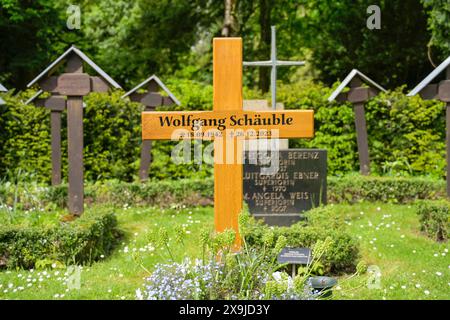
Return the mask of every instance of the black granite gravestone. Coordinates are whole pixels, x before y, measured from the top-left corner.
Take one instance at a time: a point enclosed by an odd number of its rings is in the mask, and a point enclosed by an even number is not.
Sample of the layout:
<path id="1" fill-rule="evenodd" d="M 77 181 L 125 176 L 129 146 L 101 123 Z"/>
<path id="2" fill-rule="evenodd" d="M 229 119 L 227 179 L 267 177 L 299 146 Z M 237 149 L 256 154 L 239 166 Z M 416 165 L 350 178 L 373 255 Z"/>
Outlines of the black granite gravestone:
<path id="1" fill-rule="evenodd" d="M 326 204 L 327 194 L 327 154 L 326 150 L 310 149 L 289 149 L 279 151 L 278 158 L 279 168 L 276 173 L 267 175 L 261 172 L 261 168 L 275 167 L 270 162 L 271 154 L 254 151 L 245 152 L 244 177 L 244 198 L 249 208 L 250 213 L 257 218 L 261 218 L 270 225 L 288 226 L 299 221 L 302 217 L 301 213 L 321 204 Z"/>

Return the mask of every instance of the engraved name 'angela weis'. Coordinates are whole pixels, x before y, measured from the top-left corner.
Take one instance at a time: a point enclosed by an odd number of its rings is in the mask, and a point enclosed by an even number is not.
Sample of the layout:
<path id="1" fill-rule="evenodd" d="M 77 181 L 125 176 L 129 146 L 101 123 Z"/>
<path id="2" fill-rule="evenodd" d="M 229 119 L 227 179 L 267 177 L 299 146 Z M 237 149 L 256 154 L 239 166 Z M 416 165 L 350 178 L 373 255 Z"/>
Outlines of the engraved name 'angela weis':
<path id="1" fill-rule="evenodd" d="M 191 114 L 187 115 L 182 115 L 178 117 L 170 116 L 160 116 L 159 118 L 161 127 L 189 127 L 194 131 L 199 130 L 202 126 L 211 127 L 215 127 L 220 131 L 224 130 L 228 127 L 243 126 L 265 126 L 288 125 L 293 125 L 293 117 L 288 117 L 284 114 L 273 114 L 265 116 L 258 114 L 250 115 L 246 114 L 240 117 L 237 115 L 233 115 L 228 119 L 227 117 L 221 118 L 203 118 L 195 117 Z"/>

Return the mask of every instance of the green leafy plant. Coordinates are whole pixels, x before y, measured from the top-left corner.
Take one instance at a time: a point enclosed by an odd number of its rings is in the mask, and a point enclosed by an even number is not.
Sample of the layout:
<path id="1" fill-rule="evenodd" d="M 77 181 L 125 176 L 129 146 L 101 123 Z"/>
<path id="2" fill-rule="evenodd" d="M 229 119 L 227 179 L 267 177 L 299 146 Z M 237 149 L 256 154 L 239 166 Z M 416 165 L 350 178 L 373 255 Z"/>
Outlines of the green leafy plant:
<path id="1" fill-rule="evenodd" d="M 428 236 L 436 241 L 447 241 L 450 228 L 450 203 L 444 199 L 440 201 L 421 201 L 416 204 L 416 211 L 420 218 L 421 231 L 422 231 Z"/>

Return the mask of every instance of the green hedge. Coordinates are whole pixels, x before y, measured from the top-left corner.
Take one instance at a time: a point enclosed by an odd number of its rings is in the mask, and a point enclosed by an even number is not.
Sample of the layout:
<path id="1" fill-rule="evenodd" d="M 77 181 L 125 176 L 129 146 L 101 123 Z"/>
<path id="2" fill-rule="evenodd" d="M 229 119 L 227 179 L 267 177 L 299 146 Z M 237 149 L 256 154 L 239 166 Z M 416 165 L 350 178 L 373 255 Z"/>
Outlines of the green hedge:
<path id="1" fill-rule="evenodd" d="M 0 226 L 0 268 L 31 268 L 48 266 L 52 264 L 62 265 L 77 264 L 89 264 L 101 258 L 110 254 L 121 234 L 117 227 L 116 217 L 113 213 L 103 212 L 86 212 L 82 217 L 72 222 L 62 223 L 50 226 L 4 225 Z"/>
<path id="2" fill-rule="evenodd" d="M 300 222 L 288 227 L 272 227 L 256 222 L 250 223 L 245 238 L 247 243 L 251 246 L 262 247 L 267 233 L 273 233 L 276 239 L 280 236 L 286 237 L 288 247 L 303 247 L 312 248 L 317 241 L 331 237 L 333 243 L 329 251 L 322 258 L 321 263 L 323 264 L 325 273 L 340 274 L 340 273 L 355 272 L 359 258 L 359 247 L 357 241 L 350 236 L 344 229 L 343 221 L 336 217 L 332 207 L 327 206 L 314 209 L 308 212 L 306 222 Z"/>
<path id="3" fill-rule="evenodd" d="M 330 203 L 350 202 L 351 203 L 363 201 L 377 201 L 393 203 L 407 203 L 412 202 L 418 199 L 437 199 L 446 197 L 446 186 L 445 181 L 430 178 L 406 177 L 366 177 L 357 174 L 341 177 L 328 177 L 328 199 Z"/>
<path id="4" fill-rule="evenodd" d="M 425 101 L 418 97 L 406 97 L 403 87 L 371 99 L 366 105 L 366 112 L 372 171 L 376 174 L 398 176 L 423 175 L 441 178 L 445 176 L 445 105 L 437 101 Z M 107 94 L 95 93 L 85 97 L 84 140 L 85 178 L 89 181 L 117 179 L 130 182 L 137 179 L 140 155 L 140 115 L 142 107 L 138 104 L 120 99 L 123 92 L 118 91 Z M 313 109 L 315 113 L 315 139 L 290 139 L 290 147 L 324 148 L 328 150 L 330 175 L 341 175 L 359 170 L 353 107 L 348 103 L 326 101 L 333 89 L 307 81 L 301 81 L 293 84 L 280 84 L 278 94 L 287 109 Z M 49 182 L 51 174 L 49 121 L 49 111 L 44 108 L 24 105 L 22 101 L 32 95 L 31 90 L 14 97 L 7 95 L 3 99 L 8 103 L 0 108 L 0 179 L 5 177 L 9 180 L 17 174 L 17 168 L 39 181 Z M 156 179 L 204 178 L 212 176 L 212 166 L 204 164 L 200 166 L 193 163 L 178 166 L 170 161 L 171 149 L 175 142 L 155 140 L 152 152 L 154 161 L 150 169 L 151 176 Z M 165 110 L 212 110 L 212 85 L 188 80 L 166 79 L 166 84 L 181 101 L 182 106 L 161 108 Z M 63 119 L 63 177 L 67 177 L 67 148 L 65 119 Z M 268 94 L 263 94 L 244 88 L 244 99 L 269 98 Z"/>
<path id="5" fill-rule="evenodd" d="M 417 203 L 416 207 L 416 211 L 419 216 L 420 223 L 422 231 L 428 236 L 433 239 L 437 241 L 447 241 L 450 228 L 450 203 L 446 200 L 442 200 L 440 201 L 421 201 Z"/>
<path id="6" fill-rule="evenodd" d="M 160 180 L 151 180 L 145 183 L 134 182 L 130 183 L 115 181 L 98 182 L 94 184 L 85 184 L 85 195 L 86 203 L 111 203 L 118 206 L 128 205 L 139 206 L 154 206 L 169 207 L 175 205 L 181 205 L 192 206 L 213 204 L 214 182 L 212 178 L 202 179 Z M 445 181 L 428 178 L 384 177 L 365 177 L 358 174 L 348 176 L 328 178 L 328 203 L 352 203 L 364 201 L 376 201 L 392 203 L 410 203 L 420 199 L 442 199 L 446 197 Z M 41 186 L 34 183 L 22 183 L 17 186 L 8 182 L 0 185 L 0 209 L 4 206 L 8 206 L 11 210 L 15 208 L 23 210 L 49 209 L 64 208 L 67 204 L 67 185 L 52 187 Z"/>

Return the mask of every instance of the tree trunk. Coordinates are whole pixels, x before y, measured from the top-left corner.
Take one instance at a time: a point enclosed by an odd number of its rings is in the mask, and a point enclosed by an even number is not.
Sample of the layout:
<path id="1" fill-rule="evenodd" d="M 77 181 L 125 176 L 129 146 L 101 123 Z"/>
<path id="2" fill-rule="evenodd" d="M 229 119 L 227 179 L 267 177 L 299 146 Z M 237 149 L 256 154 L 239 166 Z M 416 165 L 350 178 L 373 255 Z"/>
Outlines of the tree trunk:
<path id="1" fill-rule="evenodd" d="M 259 60 L 270 60 L 271 30 L 271 11 L 272 9 L 270 0 L 259 0 L 260 8 L 260 16 L 259 20 L 260 26 L 260 37 L 261 39 L 259 45 Z M 264 67 L 259 67 L 259 89 L 263 92 L 268 92 L 270 87 L 270 68 Z"/>
<path id="2" fill-rule="evenodd" d="M 237 23 L 235 17 L 235 11 L 237 3 L 238 0 L 225 0 L 225 2 L 224 24 L 222 30 L 222 36 L 225 37 L 229 37 L 236 36 L 237 32 Z"/>

